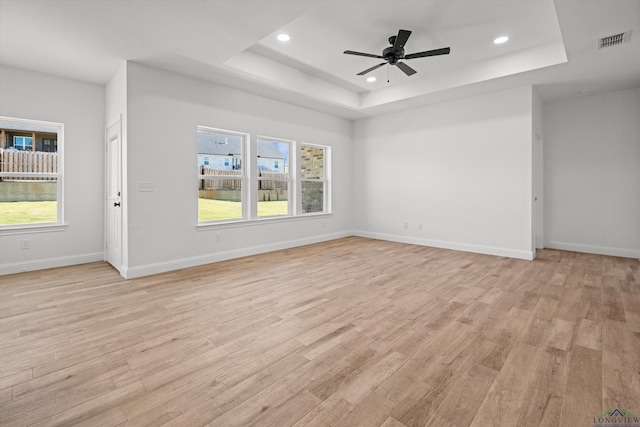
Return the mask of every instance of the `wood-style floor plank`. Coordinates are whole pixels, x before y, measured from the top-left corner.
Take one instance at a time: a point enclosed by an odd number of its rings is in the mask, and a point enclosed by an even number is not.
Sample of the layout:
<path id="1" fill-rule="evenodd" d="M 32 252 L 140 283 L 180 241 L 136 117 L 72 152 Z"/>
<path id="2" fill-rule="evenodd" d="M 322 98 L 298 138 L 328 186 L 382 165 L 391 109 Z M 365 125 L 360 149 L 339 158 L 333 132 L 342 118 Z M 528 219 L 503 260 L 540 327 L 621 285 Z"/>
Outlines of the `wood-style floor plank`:
<path id="1" fill-rule="evenodd" d="M 636 260 L 543 249 L 533 262 L 353 237 L 125 281 L 105 262 L 0 277 L 0 426 L 251 426 L 382 426 L 386 427 L 441 426 L 561 426 L 590 425 L 594 417 L 613 407 L 640 414 L 640 263 Z"/>

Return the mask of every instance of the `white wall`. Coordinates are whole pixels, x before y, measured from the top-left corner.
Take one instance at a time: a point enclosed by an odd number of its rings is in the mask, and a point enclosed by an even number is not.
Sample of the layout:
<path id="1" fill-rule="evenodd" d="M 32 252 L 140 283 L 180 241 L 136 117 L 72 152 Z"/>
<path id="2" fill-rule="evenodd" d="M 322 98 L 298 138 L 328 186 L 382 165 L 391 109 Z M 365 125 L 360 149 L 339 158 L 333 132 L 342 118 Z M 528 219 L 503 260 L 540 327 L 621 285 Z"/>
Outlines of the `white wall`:
<path id="1" fill-rule="evenodd" d="M 125 60 L 120 67 L 112 77 L 105 87 L 105 122 L 106 126 L 120 119 L 121 116 L 126 116 L 127 106 L 127 62 Z"/>
<path id="2" fill-rule="evenodd" d="M 640 91 L 636 89 L 568 99 L 548 104 L 544 107 L 545 225 L 546 247 L 636 258 L 640 257 Z"/>
<path id="3" fill-rule="evenodd" d="M 103 178 L 104 102 L 104 87 L 4 66 L 0 68 L 0 115 L 13 117 L 64 123 L 64 219 L 67 227 L 62 231 L 21 234 L 0 234 L 0 273 L 4 274 L 35 269 L 102 260 L 104 255 L 103 222 L 103 200 L 104 182 Z M 30 249 L 20 250 L 20 240 L 29 239 Z"/>
<path id="4" fill-rule="evenodd" d="M 0 274 L 99 260 L 104 258 L 104 127 L 122 113 L 126 175 L 125 228 L 129 244 L 123 274 L 132 277 L 335 238 L 353 234 L 440 247 L 528 259 L 534 257 L 534 232 L 544 226 L 546 247 L 634 257 L 640 256 L 640 89 L 565 100 L 540 107 L 540 101 L 529 86 L 351 122 L 339 118 L 134 63 L 126 63 L 106 87 L 0 66 L 0 115 L 65 123 L 65 231 L 22 234 L 0 234 Z M 215 127 L 305 142 L 331 145 L 333 157 L 333 215 L 196 231 L 196 127 L 200 125 Z M 532 199 L 536 188 L 536 137 L 544 138 L 544 187 L 537 197 L 544 197 L 544 217 L 537 215 Z M 138 192 L 139 182 L 154 182 L 155 192 Z M 20 250 L 20 239 L 29 239 L 31 249 Z"/>
<path id="5" fill-rule="evenodd" d="M 354 126 L 354 189 L 355 225 L 361 235 L 419 244 L 527 259 L 532 259 L 532 88 L 524 87 L 357 121 Z"/>
<path id="6" fill-rule="evenodd" d="M 128 216 L 128 268 L 124 275 L 131 277 L 339 237 L 349 234 L 352 227 L 351 204 L 351 121 L 331 116 L 135 63 L 129 63 L 127 69 L 128 102 L 127 109 L 127 204 L 123 206 Z M 196 129 L 198 125 L 251 133 L 252 138 L 261 135 L 332 146 L 333 215 L 329 217 L 271 222 L 203 231 L 196 231 L 197 213 Z M 155 192 L 138 192 L 139 182 L 153 182 Z M 221 242 L 214 241 L 218 232 Z"/>

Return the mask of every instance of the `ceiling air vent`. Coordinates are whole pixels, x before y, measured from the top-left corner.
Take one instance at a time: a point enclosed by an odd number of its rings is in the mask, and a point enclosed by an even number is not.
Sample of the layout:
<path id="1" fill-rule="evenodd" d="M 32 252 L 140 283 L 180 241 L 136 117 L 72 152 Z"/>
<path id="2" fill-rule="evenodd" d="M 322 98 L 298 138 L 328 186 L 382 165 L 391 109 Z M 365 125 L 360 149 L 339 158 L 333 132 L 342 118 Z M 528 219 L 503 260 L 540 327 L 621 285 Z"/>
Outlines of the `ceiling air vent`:
<path id="1" fill-rule="evenodd" d="M 629 41 L 630 31 L 619 33 L 620 34 L 613 35 L 599 39 L 598 46 L 599 49 L 615 46 Z"/>

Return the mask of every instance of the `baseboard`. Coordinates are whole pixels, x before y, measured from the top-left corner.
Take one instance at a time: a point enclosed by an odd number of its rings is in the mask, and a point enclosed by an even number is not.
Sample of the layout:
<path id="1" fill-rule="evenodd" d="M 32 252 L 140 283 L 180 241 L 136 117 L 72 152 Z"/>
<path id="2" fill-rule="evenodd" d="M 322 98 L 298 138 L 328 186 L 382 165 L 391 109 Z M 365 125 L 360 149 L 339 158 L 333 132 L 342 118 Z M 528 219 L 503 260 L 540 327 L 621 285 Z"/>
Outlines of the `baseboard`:
<path id="1" fill-rule="evenodd" d="M 497 256 L 527 260 L 534 260 L 534 253 L 531 251 L 526 251 L 504 248 L 486 246 L 462 243 L 419 238 L 414 237 L 362 231 L 353 231 L 353 235 L 357 236 L 403 243 L 447 249 Z"/>
<path id="2" fill-rule="evenodd" d="M 640 259 L 640 251 L 636 250 L 617 248 L 578 244 L 552 241 L 545 241 L 545 248 L 563 250 L 586 253 L 618 257 L 631 258 Z"/>
<path id="3" fill-rule="evenodd" d="M 0 275 L 4 275 L 30 271 L 61 267 L 100 261 L 104 261 L 104 252 L 99 252 L 95 253 L 51 258 L 37 260 L 20 262 L 5 264 L 0 264 Z"/>
<path id="4" fill-rule="evenodd" d="M 355 236 L 461 251 L 528 260 L 532 260 L 534 256 L 533 252 L 461 243 L 418 238 L 414 237 L 371 232 L 359 230 L 354 230 L 292 240 L 193 257 L 133 267 L 123 267 L 120 272 L 123 277 L 128 279 L 146 276 L 196 266 L 300 246 L 328 241 L 351 236 Z M 6 264 L 0 264 L 0 275 L 10 274 L 100 261 L 104 261 L 104 252 L 95 253 Z M 640 255 L 637 251 L 572 244 L 557 242 L 546 242 L 545 247 L 549 248 L 624 257 L 638 259 Z"/>
<path id="5" fill-rule="evenodd" d="M 254 255 L 316 243 L 352 236 L 353 232 L 348 231 L 336 233 L 328 234 L 306 238 L 286 241 L 222 252 L 215 253 L 163 262 L 133 267 L 123 268 L 121 273 L 126 279 L 130 279 L 152 275 L 171 271 L 186 268 Z"/>

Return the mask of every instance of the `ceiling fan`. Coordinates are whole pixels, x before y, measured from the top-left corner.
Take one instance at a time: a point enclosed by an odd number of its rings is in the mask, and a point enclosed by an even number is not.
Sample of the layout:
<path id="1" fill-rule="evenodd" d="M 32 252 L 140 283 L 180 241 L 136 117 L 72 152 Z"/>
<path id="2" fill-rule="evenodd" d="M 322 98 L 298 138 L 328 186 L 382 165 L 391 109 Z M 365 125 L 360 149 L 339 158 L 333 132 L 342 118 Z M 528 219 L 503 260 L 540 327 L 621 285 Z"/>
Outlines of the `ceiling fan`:
<path id="1" fill-rule="evenodd" d="M 356 75 L 364 75 L 386 64 L 394 65 L 401 69 L 408 77 L 416 73 L 414 69 L 400 60 L 406 60 L 425 57 L 441 55 L 445 55 L 450 53 L 450 47 L 442 48 L 405 55 L 404 46 L 412 32 L 400 29 L 397 36 L 391 36 L 388 40 L 391 45 L 383 50 L 382 55 L 377 55 L 347 50 L 343 54 L 355 55 L 383 59 L 386 61 L 374 66 L 359 73 Z"/>

